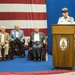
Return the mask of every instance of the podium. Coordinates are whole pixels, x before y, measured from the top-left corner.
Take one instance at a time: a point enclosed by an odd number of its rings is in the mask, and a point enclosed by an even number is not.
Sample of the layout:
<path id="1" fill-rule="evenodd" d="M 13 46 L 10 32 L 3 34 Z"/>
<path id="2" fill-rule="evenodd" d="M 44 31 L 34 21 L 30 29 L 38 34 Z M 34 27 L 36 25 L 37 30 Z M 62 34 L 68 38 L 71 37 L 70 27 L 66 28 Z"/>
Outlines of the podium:
<path id="1" fill-rule="evenodd" d="M 56 68 L 72 68 L 74 65 L 74 39 L 75 29 L 75 25 L 65 25 L 67 24 L 64 25 L 60 24 L 62 25 L 57 24 L 53 24 L 52 27 L 52 36 L 53 34 L 52 39 L 52 43 L 53 41 L 52 46 L 53 60 L 52 59 L 53 63 L 53 66 Z"/>

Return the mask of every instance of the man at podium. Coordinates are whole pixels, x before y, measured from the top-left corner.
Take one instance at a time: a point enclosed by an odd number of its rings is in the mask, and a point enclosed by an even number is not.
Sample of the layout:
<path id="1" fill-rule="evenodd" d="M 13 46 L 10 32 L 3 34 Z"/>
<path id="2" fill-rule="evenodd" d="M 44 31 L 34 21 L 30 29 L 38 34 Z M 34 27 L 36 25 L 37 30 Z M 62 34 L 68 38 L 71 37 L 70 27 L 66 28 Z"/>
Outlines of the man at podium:
<path id="1" fill-rule="evenodd" d="M 74 18 L 69 16 L 68 13 L 68 8 L 62 8 L 62 14 L 63 16 L 59 18 L 58 23 L 59 24 L 74 24 Z"/>

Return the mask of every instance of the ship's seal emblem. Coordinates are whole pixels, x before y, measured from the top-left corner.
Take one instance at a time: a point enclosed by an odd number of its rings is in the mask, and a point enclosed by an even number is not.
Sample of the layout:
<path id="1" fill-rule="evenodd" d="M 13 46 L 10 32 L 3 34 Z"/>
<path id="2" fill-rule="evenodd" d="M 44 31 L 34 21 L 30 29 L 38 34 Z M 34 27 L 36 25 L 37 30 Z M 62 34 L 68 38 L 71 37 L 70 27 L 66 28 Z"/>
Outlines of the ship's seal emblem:
<path id="1" fill-rule="evenodd" d="M 69 46 L 69 42 L 67 38 L 63 37 L 59 39 L 58 43 L 58 47 L 59 47 L 61 51 L 66 51 L 67 50 Z"/>

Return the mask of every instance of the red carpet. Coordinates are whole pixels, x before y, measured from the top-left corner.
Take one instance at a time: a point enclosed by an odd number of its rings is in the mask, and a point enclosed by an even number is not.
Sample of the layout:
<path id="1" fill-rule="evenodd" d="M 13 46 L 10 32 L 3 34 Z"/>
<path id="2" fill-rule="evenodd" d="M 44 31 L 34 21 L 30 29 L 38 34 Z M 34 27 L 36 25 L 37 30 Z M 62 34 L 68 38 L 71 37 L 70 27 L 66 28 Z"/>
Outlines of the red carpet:
<path id="1" fill-rule="evenodd" d="M 54 71 L 46 71 L 34 72 L 1 72 L 0 75 L 75 75 L 75 70 L 56 70 Z"/>

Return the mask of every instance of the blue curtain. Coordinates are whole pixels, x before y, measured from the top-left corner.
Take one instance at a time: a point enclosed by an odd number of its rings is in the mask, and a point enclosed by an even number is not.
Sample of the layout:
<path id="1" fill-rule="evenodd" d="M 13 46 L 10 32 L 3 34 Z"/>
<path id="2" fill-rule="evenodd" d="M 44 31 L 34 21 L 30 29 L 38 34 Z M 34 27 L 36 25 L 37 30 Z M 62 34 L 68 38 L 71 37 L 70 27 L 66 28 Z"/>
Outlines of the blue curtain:
<path id="1" fill-rule="evenodd" d="M 46 0 L 47 8 L 47 23 L 48 27 L 47 25 L 48 29 L 48 53 L 51 54 L 52 54 L 52 34 L 51 30 L 52 32 L 51 26 L 52 28 L 52 24 L 57 24 L 59 17 L 63 15 L 61 14 L 62 12 L 61 13 L 62 8 L 67 7 L 69 10 L 69 16 L 72 16 L 75 20 L 75 0 Z"/>

